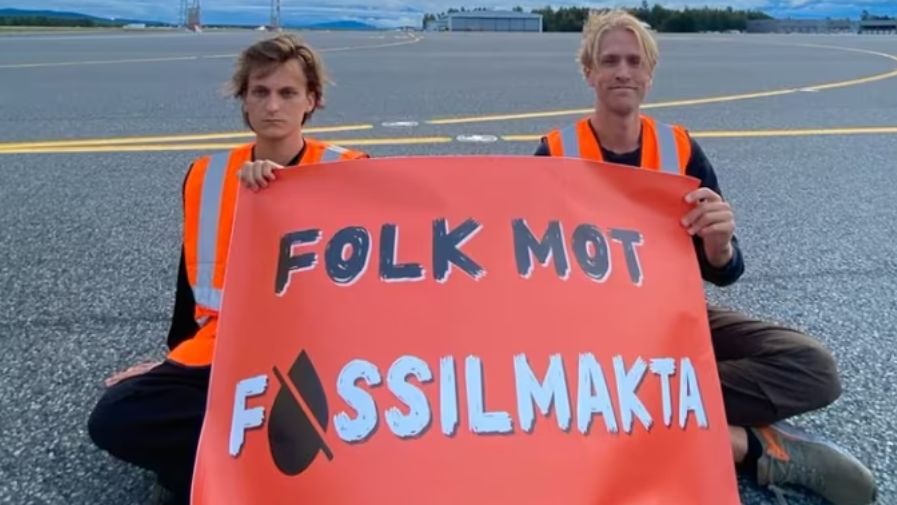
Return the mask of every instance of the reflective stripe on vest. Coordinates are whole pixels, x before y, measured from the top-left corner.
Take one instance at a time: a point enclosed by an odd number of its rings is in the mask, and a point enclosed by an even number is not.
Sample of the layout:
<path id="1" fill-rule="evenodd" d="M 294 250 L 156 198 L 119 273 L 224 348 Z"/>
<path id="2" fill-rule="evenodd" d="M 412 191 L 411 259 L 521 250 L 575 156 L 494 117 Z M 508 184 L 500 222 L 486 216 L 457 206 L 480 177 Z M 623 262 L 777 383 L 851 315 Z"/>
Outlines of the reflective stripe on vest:
<path id="1" fill-rule="evenodd" d="M 577 125 L 573 124 L 563 128 L 560 132 L 561 140 L 563 151 L 563 156 L 570 157 L 583 157 L 580 148 L 577 130 Z"/>
<path id="2" fill-rule="evenodd" d="M 343 155 L 349 151 L 344 148 L 338 146 L 328 145 L 323 152 L 321 162 L 332 162 L 339 161 Z"/>
<path id="3" fill-rule="evenodd" d="M 197 269 L 196 282 L 193 288 L 194 297 L 197 304 L 216 311 L 220 311 L 221 291 L 213 286 L 213 281 L 217 250 L 219 222 L 224 181 L 230 153 L 226 152 L 216 154 L 211 157 L 203 178 L 199 213 L 198 234 Z"/>
<path id="4" fill-rule="evenodd" d="M 674 131 L 672 126 L 661 122 L 655 121 L 655 132 L 657 140 L 657 147 L 660 166 L 658 167 L 661 171 L 676 175 L 680 174 L 680 161 Z"/>

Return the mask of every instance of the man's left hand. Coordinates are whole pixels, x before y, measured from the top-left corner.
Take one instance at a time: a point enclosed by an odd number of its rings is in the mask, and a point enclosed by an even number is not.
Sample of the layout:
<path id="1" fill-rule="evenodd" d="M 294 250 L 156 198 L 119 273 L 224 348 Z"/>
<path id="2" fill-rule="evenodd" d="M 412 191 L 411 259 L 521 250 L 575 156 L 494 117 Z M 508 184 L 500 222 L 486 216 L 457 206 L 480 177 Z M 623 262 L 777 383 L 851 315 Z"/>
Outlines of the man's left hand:
<path id="1" fill-rule="evenodd" d="M 688 212 L 681 220 L 682 224 L 692 236 L 696 235 L 702 238 L 706 256 L 710 264 L 718 268 L 724 267 L 731 259 L 734 253 L 732 244 L 735 228 L 734 214 L 728 202 L 724 201 L 720 195 L 708 188 L 703 187 L 689 193 L 684 197 L 687 203 L 694 204 L 695 208 Z"/>
<path id="2" fill-rule="evenodd" d="M 145 362 L 134 365 L 123 371 L 120 371 L 115 373 L 105 380 L 105 384 L 107 387 L 111 387 L 126 379 L 145 374 L 154 368 L 162 364 L 162 361 L 153 361 L 151 362 Z"/>

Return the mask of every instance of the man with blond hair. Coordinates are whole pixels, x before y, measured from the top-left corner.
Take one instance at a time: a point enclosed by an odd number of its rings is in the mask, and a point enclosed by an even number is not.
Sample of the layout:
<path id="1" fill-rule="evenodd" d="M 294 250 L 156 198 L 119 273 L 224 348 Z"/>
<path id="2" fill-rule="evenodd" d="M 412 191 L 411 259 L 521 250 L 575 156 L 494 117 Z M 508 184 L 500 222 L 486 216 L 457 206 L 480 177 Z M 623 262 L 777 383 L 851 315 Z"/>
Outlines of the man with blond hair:
<path id="1" fill-rule="evenodd" d="M 874 501 L 876 490 L 872 473 L 846 451 L 781 421 L 831 404 L 841 393 L 834 357 L 819 341 L 796 330 L 753 319 L 738 312 L 708 305 L 710 332 L 718 368 L 734 459 L 738 469 L 780 493 L 779 485 L 799 485 L 810 489 L 838 505 L 863 505 Z M 700 187 L 684 197 L 692 208 L 680 221 L 692 238 L 703 278 L 719 287 L 736 282 L 745 268 L 736 236 L 733 208 L 722 198 L 717 178 L 708 158 L 683 126 L 664 124 L 641 113 L 639 108 L 651 86 L 659 52 L 654 38 L 634 16 L 620 10 L 591 14 L 584 27 L 578 61 L 587 84 L 595 90 L 595 110 L 572 125 L 549 132 L 542 140 L 536 155 L 567 156 L 620 164 L 666 173 L 692 176 L 700 180 Z"/>
<path id="2" fill-rule="evenodd" d="M 167 503 L 188 504 L 195 456 L 204 416 L 237 190 L 240 183 L 255 191 L 274 180 L 276 168 L 362 158 L 368 155 L 309 138 L 302 133 L 303 125 L 323 103 L 324 70 L 318 54 L 294 35 L 285 34 L 256 42 L 241 53 L 231 83 L 234 98 L 240 99 L 244 121 L 255 134 L 255 141 L 226 152 L 200 157 L 190 166 L 183 186 L 184 233 L 173 318 L 168 337 L 169 355 L 165 361 L 138 365 L 106 380 L 109 387 L 93 411 L 87 427 L 95 444 L 118 458 L 154 472 L 163 488 L 168 489 Z"/>

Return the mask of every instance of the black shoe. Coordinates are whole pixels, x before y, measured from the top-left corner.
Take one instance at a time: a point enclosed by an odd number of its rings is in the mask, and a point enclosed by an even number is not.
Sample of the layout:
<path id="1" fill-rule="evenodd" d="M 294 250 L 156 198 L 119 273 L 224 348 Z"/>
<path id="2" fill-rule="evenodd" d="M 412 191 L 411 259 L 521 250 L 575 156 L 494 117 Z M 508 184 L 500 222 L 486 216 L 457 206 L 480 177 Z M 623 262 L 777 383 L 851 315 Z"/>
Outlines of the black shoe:
<path id="1" fill-rule="evenodd" d="M 178 498 L 169 490 L 159 483 L 155 482 L 151 491 L 151 496 L 148 502 L 149 505 L 189 505 L 189 499 Z"/>

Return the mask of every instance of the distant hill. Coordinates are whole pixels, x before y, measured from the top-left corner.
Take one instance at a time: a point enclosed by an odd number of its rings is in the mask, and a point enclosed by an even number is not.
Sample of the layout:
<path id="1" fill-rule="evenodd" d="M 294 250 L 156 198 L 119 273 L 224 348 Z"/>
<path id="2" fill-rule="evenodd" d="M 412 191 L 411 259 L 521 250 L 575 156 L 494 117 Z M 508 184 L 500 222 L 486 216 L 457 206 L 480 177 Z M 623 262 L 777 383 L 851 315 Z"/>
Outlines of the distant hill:
<path id="1" fill-rule="evenodd" d="M 0 25 L 25 25 L 30 24 L 36 26 L 123 26 L 127 24 L 141 23 L 150 26 L 169 26 L 169 24 L 155 21 L 124 19 L 108 19 L 75 12 L 47 10 L 28 10 L 8 8 L 0 8 Z"/>
<path id="2" fill-rule="evenodd" d="M 118 27 L 130 24 L 143 24 L 154 27 L 165 26 L 172 26 L 172 24 L 154 21 L 127 19 L 111 19 L 98 17 L 76 12 L 47 10 L 31 10 L 7 8 L 0 8 L 0 26 L 6 25 L 21 26 L 61 26 L 94 27 Z M 290 28 L 321 30 L 379 30 L 376 26 L 364 22 L 353 20 L 347 20 L 329 21 L 317 23 L 294 23 L 287 19 L 285 25 Z M 211 27 L 254 27 L 258 25 L 246 19 L 245 14 L 232 15 L 223 15 L 213 16 L 216 22 L 203 22 L 204 26 Z"/>
<path id="3" fill-rule="evenodd" d="M 377 30 L 378 28 L 369 24 L 352 20 L 347 20 L 343 21 L 336 21 L 300 26 L 295 26 L 298 28 L 336 30 Z"/>
<path id="4" fill-rule="evenodd" d="M 26 10 L 11 8 L 0 8 L 0 16 L 38 16 L 62 18 L 73 18 L 77 19 L 88 18 L 99 19 L 80 13 L 59 11 L 45 10 Z"/>

